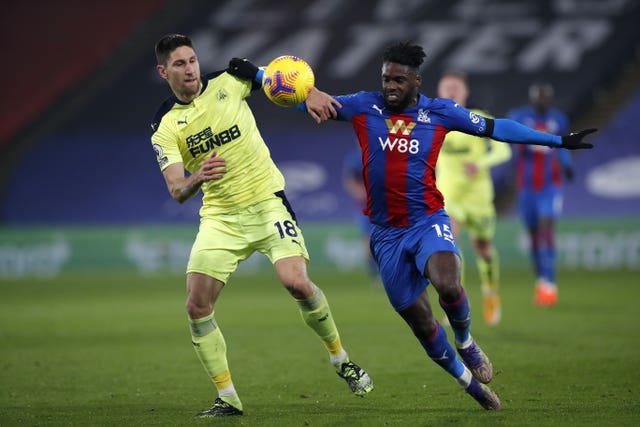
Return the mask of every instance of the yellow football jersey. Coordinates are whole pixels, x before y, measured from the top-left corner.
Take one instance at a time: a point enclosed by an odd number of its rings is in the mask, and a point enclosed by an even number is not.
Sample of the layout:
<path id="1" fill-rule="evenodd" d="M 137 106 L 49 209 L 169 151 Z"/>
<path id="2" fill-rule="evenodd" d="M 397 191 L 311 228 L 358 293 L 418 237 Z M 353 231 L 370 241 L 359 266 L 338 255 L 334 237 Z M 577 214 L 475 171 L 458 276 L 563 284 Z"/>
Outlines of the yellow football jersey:
<path id="1" fill-rule="evenodd" d="M 261 136 L 250 108 L 244 99 L 250 95 L 252 82 L 237 78 L 225 72 L 217 72 L 202 77 L 203 86 L 200 95 L 187 105 L 173 96 L 166 100 L 156 114 L 152 127 L 153 133 L 151 139 L 161 171 L 171 164 L 182 163 L 185 169 L 191 173 L 199 169 L 206 158 L 215 150 L 226 162 L 227 173 L 219 180 L 205 182 L 202 186 L 203 196 L 203 205 L 200 211 L 201 216 L 239 210 L 271 197 L 276 192 L 284 189 L 284 178 L 271 158 L 269 150 Z"/>
<path id="2" fill-rule="evenodd" d="M 508 144 L 500 142 L 484 137 L 478 137 L 455 131 L 447 134 L 443 143 L 437 163 L 437 186 L 445 198 L 445 206 L 454 202 L 461 203 L 492 203 L 494 196 L 493 184 L 491 179 L 490 168 L 495 165 L 505 162 L 511 157 L 511 150 Z M 474 162 L 478 167 L 478 173 L 470 178 L 465 171 L 465 163 Z M 480 110 L 470 110 L 485 117 L 492 117 Z"/>

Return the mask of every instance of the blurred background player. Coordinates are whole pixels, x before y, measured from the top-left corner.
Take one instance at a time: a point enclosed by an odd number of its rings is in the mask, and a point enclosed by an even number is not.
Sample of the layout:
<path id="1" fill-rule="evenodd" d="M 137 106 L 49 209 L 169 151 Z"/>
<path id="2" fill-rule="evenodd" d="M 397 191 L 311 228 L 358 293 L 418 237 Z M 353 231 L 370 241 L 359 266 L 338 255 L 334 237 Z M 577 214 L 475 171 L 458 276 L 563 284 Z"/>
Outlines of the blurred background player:
<path id="1" fill-rule="evenodd" d="M 563 198 L 563 175 L 569 182 L 573 177 L 573 172 L 570 154 L 566 149 L 551 149 L 546 146 L 517 146 L 516 155 L 516 167 L 519 211 L 528 232 L 530 253 L 537 278 L 535 286 L 535 303 L 541 306 L 552 306 L 557 303 L 558 293 L 556 279 L 556 252 L 554 238 L 554 222 L 561 213 Z M 565 134 L 569 128 L 567 116 L 562 112 L 552 106 L 554 95 L 553 86 L 544 82 L 536 82 L 529 87 L 529 105 L 512 110 L 507 117 L 534 129 L 556 135 Z"/>
<path id="2" fill-rule="evenodd" d="M 362 168 L 362 155 L 359 146 L 347 153 L 343 161 L 343 185 L 346 191 L 353 199 L 356 211 L 355 218 L 359 233 L 362 236 L 363 248 L 366 257 L 367 269 L 373 285 L 379 285 L 379 275 L 377 266 L 371 254 L 370 245 L 370 238 L 371 224 L 368 218 L 364 213 L 366 206 L 366 189 L 363 181 Z"/>
<path id="3" fill-rule="evenodd" d="M 205 370 L 217 389 L 218 395 L 210 409 L 199 412 L 196 417 L 211 417 L 243 415 L 243 406 L 232 381 L 227 360 L 226 343 L 214 315 L 214 308 L 221 293 L 238 264 L 257 251 L 267 256 L 273 264 L 279 280 L 296 301 L 303 320 L 321 339 L 339 376 L 345 379 L 353 394 L 363 395 L 372 390 L 373 384 L 367 373 L 350 360 L 343 346 L 326 298 L 321 290 L 309 279 L 306 268 L 309 256 L 294 213 L 284 193 L 284 178 L 270 157 L 270 153 L 258 130 L 254 117 L 246 101 L 252 90 L 261 88 L 262 76 L 253 65 L 250 70 L 255 79 L 237 78 L 246 64 L 201 76 L 198 59 L 190 38 L 179 34 L 168 34 L 156 43 L 157 71 L 168 84 L 173 94 L 163 103 L 154 117 L 151 140 L 169 192 L 176 201 L 181 203 L 203 191 L 200 227 L 191 251 L 187 268 L 187 296 L 186 305 L 193 347 Z M 277 370 L 271 374 L 277 378 Z"/>
<path id="4" fill-rule="evenodd" d="M 483 298 L 483 316 L 488 325 L 497 325 L 501 319 L 501 304 L 498 291 L 499 283 L 499 261 L 497 252 L 492 242 L 495 232 L 496 211 L 493 203 L 494 189 L 490 171 L 491 167 L 507 161 L 511 158 L 511 150 L 508 144 L 459 132 L 449 132 L 445 138 L 437 164 L 437 179 L 438 187 L 444 197 L 446 210 L 450 217 L 453 234 L 458 242 L 461 229 L 468 230 L 471 242 L 476 255 L 476 262 L 480 279 Z M 452 71 L 443 74 L 438 83 L 438 97 L 451 99 L 461 106 L 467 108 L 467 100 L 470 95 L 466 73 Z M 469 109 L 475 113 L 485 117 L 492 117 L 480 109 Z M 464 285 L 464 262 L 461 281 Z"/>

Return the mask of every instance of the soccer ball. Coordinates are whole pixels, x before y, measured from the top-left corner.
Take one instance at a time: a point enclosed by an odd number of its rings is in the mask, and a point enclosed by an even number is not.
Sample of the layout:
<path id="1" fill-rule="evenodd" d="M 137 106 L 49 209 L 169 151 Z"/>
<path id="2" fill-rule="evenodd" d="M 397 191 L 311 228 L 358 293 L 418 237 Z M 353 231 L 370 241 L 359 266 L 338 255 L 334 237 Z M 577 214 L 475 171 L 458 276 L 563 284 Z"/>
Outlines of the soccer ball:
<path id="1" fill-rule="evenodd" d="M 315 79 L 313 71 L 307 62 L 295 56 L 285 55 L 274 59 L 268 65 L 264 71 L 263 80 L 263 89 L 267 97 L 273 102 L 278 105 L 286 107 L 296 105 L 306 100 L 309 92 L 313 87 Z"/>

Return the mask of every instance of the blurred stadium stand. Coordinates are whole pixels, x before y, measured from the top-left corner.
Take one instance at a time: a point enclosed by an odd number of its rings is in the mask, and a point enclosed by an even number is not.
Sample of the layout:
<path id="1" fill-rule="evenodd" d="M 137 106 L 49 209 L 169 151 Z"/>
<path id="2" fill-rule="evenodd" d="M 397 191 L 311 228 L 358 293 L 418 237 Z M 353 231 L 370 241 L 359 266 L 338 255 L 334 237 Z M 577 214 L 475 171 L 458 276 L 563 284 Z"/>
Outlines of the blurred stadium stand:
<path id="1" fill-rule="evenodd" d="M 310 61 L 319 87 L 336 94 L 379 89 L 380 50 L 391 41 L 411 39 L 423 45 L 429 55 L 423 71 L 423 93 L 433 97 L 438 76 L 446 69 L 460 69 L 469 73 L 474 103 L 499 116 L 527 101 L 527 86 L 534 80 L 545 79 L 556 87 L 557 105 L 571 116 L 573 128 L 598 126 L 601 130 L 594 139 L 596 150 L 575 153 L 576 180 L 568 186 L 565 207 L 566 215 L 637 215 L 640 211 L 640 94 L 639 90 L 640 2 L 629 0 L 465 0 L 449 1 L 425 0 L 387 1 L 324 0 L 301 2 L 293 0 L 177 1 L 162 0 L 86 2 L 66 1 L 12 3 L 2 8 L 3 45 L 15 67 L 5 67 L 11 77 L 2 79 L 2 115 L 0 131 L 0 225 L 95 223 L 126 224 L 192 222 L 197 216 L 199 199 L 180 206 L 169 198 L 150 146 L 148 126 L 157 107 L 170 91 L 155 74 L 154 42 L 166 32 L 181 32 L 193 36 L 203 71 L 225 68 L 229 58 L 241 55 L 260 65 L 281 54 L 295 54 Z M 350 220 L 349 199 L 340 186 L 341 157 L 352 147 L 354 138 L 348 124 L 329 124 L 319 127 L 302 115 L 272 105 L 258 92 L 249 100 L 273 155 L 288 177 L 288 194 L 300 217 L 311 220 Z"/>

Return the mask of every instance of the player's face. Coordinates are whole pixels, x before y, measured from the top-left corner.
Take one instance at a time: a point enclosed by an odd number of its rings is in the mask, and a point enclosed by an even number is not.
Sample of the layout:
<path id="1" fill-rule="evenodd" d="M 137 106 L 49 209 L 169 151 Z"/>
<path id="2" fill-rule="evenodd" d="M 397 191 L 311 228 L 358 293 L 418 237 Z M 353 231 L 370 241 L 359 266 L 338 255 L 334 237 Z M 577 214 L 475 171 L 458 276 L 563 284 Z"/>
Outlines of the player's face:
<path id="1" fill-rule="evenodd" d="M 393 110 L 403 110 L 417 105 L 419 87 L 421 82 L 421 78 L 419 74 L 411 70 L 409 66 L 390 62 L 385 62 L 382 67 L 382 90 L 386 106 Z"/>
<path id="2" fill-rule="evenodd" d="M 549 109 L 553 101 L 554 92 L 551 86 L 543 84 L 537 84 L 530 87 L 529 93 L 530 101 L 536 110 L 539 111 L 544 112 Z"/>
<path id="3" fill-rule="evenodd" d="M 465 107 L 469 93 L 467 86 L 463 79 L 455 76 L 443 76 L 438 83 L 438 97 L 451 99 L 463 107 Z"/>
<path id="4" fill-rule="evenodd" d="M 172 51 L 168 59 L 166 66 L 162 65 L 157 66 L 158 72 L 168 83 L 175 95 L 183 102 L 189 102 L 198 96 L 201 88 L 199 63 L 195 52 L 191 47 L 185 46 L 181 46 Z"/>

